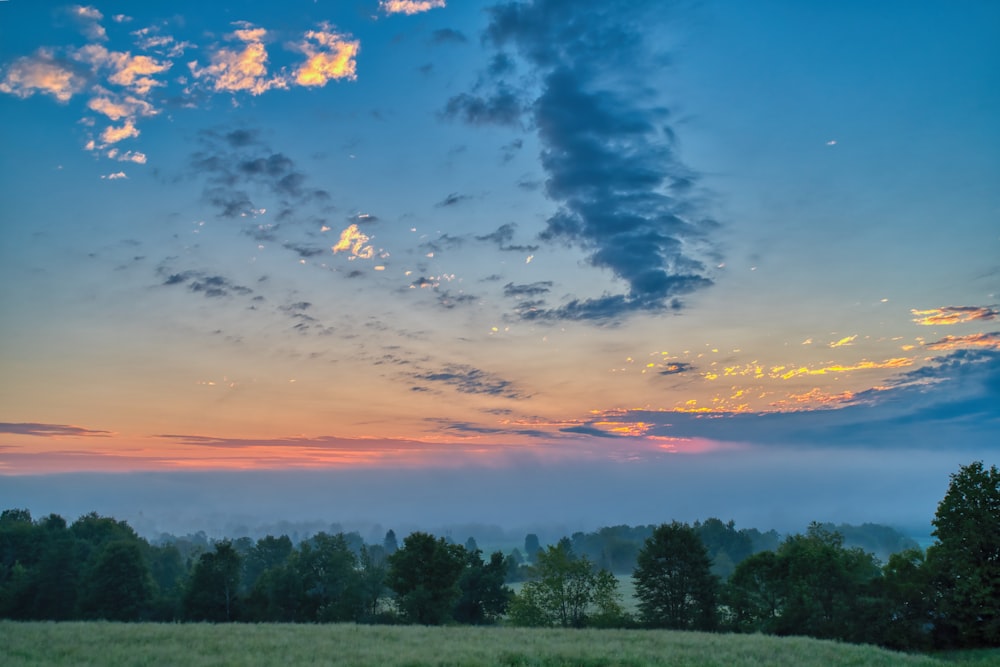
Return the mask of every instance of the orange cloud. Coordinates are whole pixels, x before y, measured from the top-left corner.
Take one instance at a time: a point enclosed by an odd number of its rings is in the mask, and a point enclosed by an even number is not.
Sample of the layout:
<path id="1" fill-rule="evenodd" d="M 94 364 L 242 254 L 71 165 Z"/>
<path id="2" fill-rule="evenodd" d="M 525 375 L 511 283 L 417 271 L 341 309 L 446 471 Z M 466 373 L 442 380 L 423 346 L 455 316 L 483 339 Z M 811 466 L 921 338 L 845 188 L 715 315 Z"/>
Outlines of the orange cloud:
<path id="1" fill-rule="evenodd" d="M 946 306 L 946 307 L 923 310 L 911 309 L 911 313 L 916 317 L 912 320 L 920 325 L 926 326 L 943 325 L 950 325 L 975 321 L 982 321 L 993 320 L 1000 316 L 1000 311 L 993 307 L 959 306 Z"/>
<path id="2" fill-rule="evenodd" d="M 81 90 L 85 83 L 84 78 L 72 70 L 56 62 L 52 53 L 41 48 L 34 56 L 18 58 L 9 68 L 0 84 L 0 92 L 16 95 L 21 98 L 26 98 L 38 93 L 49 94 L 61 102 L 68 102 L 73 95 Z"/>
<path id="3" fill-rule="evenodd" d="M 140 132 L 135 126 L 132 120 L 130 119 L 125 122 L 123 126 L 119 127 L 110 126 L 101 133 L 101 138 L 105 145 L 117 143 L 125 139 L 131 138 L 139 136 Z"/>
<path id="4" fill-rule="evenodd" d="M 927 344 L 925 347 L 930 350 L 953 350 L 980 347 L 984 348 L 1000 350 L 1000 332 L 990 332 L 988 333 L 981 333 L 962 336 L 947 336 L 940 340 Z"/>
<path id="5" fill-rule="evenodd" d="M 446 4 L 445 0 L 380 0 L 380 9 L 388 15 L 400 13 L 410 15 L 425 12 L 435 8 L 444 8 Z"/>
<path id="6" fill-rule="evenodd" d="M 245 43 L 245 48 L 241 50 L 222 48 L 216 51 L 211 57 L 212 64 L 200 69 L 195 61 L 188 64 L 194 78 L 206 78 L 212 82 L 215 91 L 247 91 L 254 95 L 259 95 L 273 88 L 287 88 L 287 80 L 279 74 L 269 78 L 267 69 L 268 55 L 263 40 L 267 33 L 264 28 L 253 28 L 243 23 L 243 28 L 236 31 L 230 36 Z"/>
<path id="7" fill-rule="evenodd" d="M 92 110 L 108 117 L 113 121 L 117 121 L 123 118 L 134 118 L 138 116 L 153 116 L 159 112 L 148 102 L 133 96 L 127 96 L 119 100 L 113 100 L 108 96 L 100 96 L 90 99 L 87 106 Z"/>
<path id="8" fill-rule="evenodd" d="M 291 47 L 306 55 L 308 61 L 295 71 L 295 83 L 301 86 L 324 86 L 330 79 L 356 79 L 356 61 L 360 48 L 360 41 L 350 39 L 343 35 L 332 31 L 326 25 L 323 30 L 305 32 L 304 41 Z"/>

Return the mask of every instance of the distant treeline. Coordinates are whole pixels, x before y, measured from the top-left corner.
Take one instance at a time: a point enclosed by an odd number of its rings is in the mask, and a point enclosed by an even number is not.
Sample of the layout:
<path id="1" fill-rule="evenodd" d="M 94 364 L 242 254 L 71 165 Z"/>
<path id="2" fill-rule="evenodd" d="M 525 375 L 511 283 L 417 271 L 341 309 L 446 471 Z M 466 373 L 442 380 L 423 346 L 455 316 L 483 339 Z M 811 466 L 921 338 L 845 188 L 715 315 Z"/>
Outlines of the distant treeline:
<path id="1" fill-rule="evenodd" d="M 55 513 L 36 520 L 25 509 L 9 509 L 0 514 L 0 617 L 21 620 L 105 619 L 122 621 L 307 622 L 510 624 L 526 626 L 669 628 L 802 635 L 910 649 L 1000 645 L 1000 472 L 977 461 L 955 473 L 933 520 L 937 542 L 925 551 L 891 528 L 870 524 L 858 527 L 813 523 L 805 534 L 787 535 L 743 529 L 714 518 L 702 522 L 610 527 L 562 538 L 556 545 L 542 545 L 535 534 L 526 535 L 523 547 L 485 557 L 472 536 L 463 545 L 424 532 L 413 532 L 400 543 L 391 529 L 380 544 L 368 544 L 356 533 L 319 533 L 296 543 L 287 536 L 211 541 L 202 533 L 181 537 L 165 536 L 151 544 L 124 522 L 90 513 L 70 524 Z M 637 606 L 625 606 L 616 575 L 632 575 Z M 520 583 L 517 593 L 507 584 Z"/>

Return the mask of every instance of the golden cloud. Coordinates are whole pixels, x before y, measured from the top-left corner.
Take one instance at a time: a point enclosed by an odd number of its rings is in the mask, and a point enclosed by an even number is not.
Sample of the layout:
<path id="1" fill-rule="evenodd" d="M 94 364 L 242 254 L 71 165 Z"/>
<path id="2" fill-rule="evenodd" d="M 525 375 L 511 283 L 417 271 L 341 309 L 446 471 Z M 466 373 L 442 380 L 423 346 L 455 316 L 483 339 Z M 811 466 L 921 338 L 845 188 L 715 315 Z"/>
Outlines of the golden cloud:
<path id="1" fill-rule="evenodd" d="M 372 246 L 366 244 L 370 241 L 370 237 L 359 230 L 357 224 L 351 224 L 348 228 L 344 229 L 337 244 L 332 246 L 332 250 L 335 254 L 339 252 L 350 252 L 352 257 L 356 257 L 364 259 L 372 258 L 374 254 L 374 250 Z"/>
<path id="2" fill-rule="evenodd" d="M 132 96 L 128 96 L 116 102 L 106 95 L 90 99 L 87 106 L 91 109 L 108 117 L 113 121 L 117 121 L 123 118 L 134 118 L 138 116 L 152 116 L 158 113 L 149 102 Z"/>
<path id="3" fill-rule="evenodd" d="M 911 313 L 915 316 L 913 320 L 917 324 L 925 326 L 948 325 L 977 321 L 995 320 L 1000 315 L 1000 311 L 993 307 L 959 306 L 946 306 L 946 307 L 923 310 L 911 309 Z"/>
<path id="4" fill-rule="evenodd" d="M 399 13 L 411 15 L 428 11 L 435 8 L 444 8 L 446 5 L 445 0 L 380 0 L 380 9 L 385 13 L 390 15 Z"/>
<path id="5" fill-rule="evenodd" d="M 1000 332 L 990 332 L 988 333 L 981 333 L 962 336 L 947 336 L 940 340 L 927 344 L 925 347 L 930 350 L 952 350 L 981 347 L 982 348 L 1000 350 Z"/>
<path id="6" fill-rule="evenodd" d="M 326 29 L 306 32 L 304 41 L 292 47 L 306 55 L 307 61 L 295 71 L 295 83 L 301 86 L 324 86 L 330 79 L 356 79 L 356 61 L 360 48 L 360 41 L 350 39 L 344 35 Z"/>
<path id="7" fill-rule="evenodd" d="M 273 88 L 287 88 L 287 81 L 282 75 L 276 75 L 269 78 L 267 69 L 268 55 L 263 40 L 267 33 L 265 29 L 245 27 L 235 31 L 232 36 L 246 44 L 244 50 L 237 50 L 222 48 L 211 55 L 212 64 L 200 69 L 195 61 L 188 64 L 194 78 L 206 78 L 212 81 L 214 90 L 235 92 L 246 91 L 254 95 L 259 95 Z"/>

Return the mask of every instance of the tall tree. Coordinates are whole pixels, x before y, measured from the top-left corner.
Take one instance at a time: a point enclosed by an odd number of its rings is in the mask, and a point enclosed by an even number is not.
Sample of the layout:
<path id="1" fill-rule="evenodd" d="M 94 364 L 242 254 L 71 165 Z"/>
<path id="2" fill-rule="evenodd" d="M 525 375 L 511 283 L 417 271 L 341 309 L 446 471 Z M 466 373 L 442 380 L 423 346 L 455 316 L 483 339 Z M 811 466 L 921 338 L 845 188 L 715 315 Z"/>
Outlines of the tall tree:
<path id="1" fill-rule="evenodd" d="M 467 552 L 467 564 L 459 579 L 460 596 L 456 604 L 453 616 L 455 620 L 461 623 L 481 625 L 494 622 L 506 612 L 513 591 L 505 585 L 507 566 L 503 553 L 498 551 L 492 554 L 489 562 L 484 562 L 479 549 Z"/>
<path id="2" fill-rule="evenodd" d="M 396 593 L 398 605 L 404 616 L 412 622 L 425 625 L 439 625 L 450 620 L 453 606 L 460 595 L 458 581 L 466 563 L 465 549 L 460 546 L 448 544 L 444 538 L 437 538 L 424 532 L 415 532 L 406 537 L 401 548 L 389 557 L 388 586 Z"/>
<path id="3" fill-rule="evenodd" d="M 193 568 L 184 600 L 185 615 L 191 620 L 220 622 L 237 620 L 237 594 L 239 587 L 241 568 L 241 558 L 230 541 L 224 540 L 215 544 L 214 551 L 202 554 Z"/>
<path id="4" fill-rule="evenodd" d="M 637 565 L 633 575 L 641 620 L 647 625 L 661 628 L 711 630 L 716 627 L 718 579 L 710 572 L 711 563 L 705 547 L 695 530 L 686 524 L 674 522 L 658 526 L 638 554 Z"/>
<path id="5" fill-rule="evenodd" d="M 1000 473 L 995 465 L 987 469 L 980 460 L 961 467 L 958 472 L 951 475 L 949 487 L 935 514 L 933 534 L 939 541 L 928 549 L 928 561 L 935 575 L 935 582 L 940 596 L 936 628 L 940 643 L 962 646 L 1000 646 Z"/>

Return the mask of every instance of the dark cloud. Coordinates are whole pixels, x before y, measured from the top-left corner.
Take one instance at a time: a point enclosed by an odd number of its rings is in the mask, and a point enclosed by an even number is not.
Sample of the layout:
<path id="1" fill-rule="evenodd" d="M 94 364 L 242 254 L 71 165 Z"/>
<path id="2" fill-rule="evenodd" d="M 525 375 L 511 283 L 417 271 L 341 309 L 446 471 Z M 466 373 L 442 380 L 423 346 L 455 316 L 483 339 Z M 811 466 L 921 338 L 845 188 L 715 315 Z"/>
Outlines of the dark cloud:
<path id="1" fill-rule="evenodd" d="M 298 243 L 287 242 L 282 246 L 287 249 L 291 250 L 302 258 L 306 259 L 320 255 L 321 255 L 327 252 L 327 248 L 307 245 Z"/>
<path id="2" fill-rule="evenodd" d="M 500 250 L 507 251 L 534 252 L 540 247 L 536 245 L 522 245 L 512 244 L 516 228 L 516 223 L 505 223 L 489 234 L 481 236 L 476 236 L 476 240 L 496 243 Z"/>
<path id="3" fill-rule="evenodd" d="M 447 366 L 439 372 L 416 374 L 414 378 L 427 382 L 436 382 L 451 386 L 461 393 L 482 394 L 513 399 L 520 399 L 524 397 L 511 382 L 495 375 L 462 363 Z"/>
<path id="4" fill-rule="evenodd" d="M 444 110 L 444 115 L 449 118 L 456 119 L 475 125 L 500 125 L 515 126 L 519 125 L 524 111 L 522 100 L 510 89 L 499 85 L 496 91 L 489 95 L 483 96 L 464 93 L 455 96 L 449 99 Z"/>
<path id="5" fill-rule="evenodd" d="M 447 290 L 441 290 L 438 295 L 438 304 L 447 309 L 452 309 L 459 305 L 475 303 L 480 299 L 473 295 L 462 293 L 454 294 Z"/>
<path id="6" fill-rule="evenodd" d="M 95 430 L 71 425 L 36 423 L 0 423 L 0 433 L 35 436 L 40 437 L 58 437 L 62 436 L 81 437 L 109 437 L 112 432 L 101 430 Z"/>
<path id="7" fill-rule="evenodd" d="M 209 298 L 227 297 L 233 294 L 242 295 L 248 295 L 253 293 L 252 289 L 234 283 L 221 275 L 212 275 L 204 272 L 190 270 L 167 275 L 162 284 L 163 286 L 186 285 L 190 291 L 201 294 Z"/>
<path id="8" fill-rule="evenodd" d="M 661 375 L 672 375 L 681 374 L 692 371 L 695 367 L 693 365 L 687 362 L 669 362 L 657 372 Z"/>
<path id="9" fill-rule="evenodd" d="M 455 205 L 470 198 L 466 195 L 460 195 L 456 193 L 450 193 L 441 201 L 434 205 L 437 207 L 446 207 Z"/>
<path id="10" fill-rule="evenodd" d="M 421 288 L 426 287 L 431 287 L 436 285 L 437 283 L 429 278 L 422 276 L 415 280 L 411 283 L 411 287 Z"/>
<path id="11" fill-rule="evenodd" d="M 596 437 L 609 438 L 618 438 L 623 437 L 617 434 L 608 432 L 595 427 L 579 425 L 576 426 L 561 428 L 560 431 L 566 433 L 572 433 L 588 435 Z"/>
<path id="12" fill-rule="evenodd" d="M 467 37 L 460 31 L 448 28 L 434 30 L 431 37 L 432 42 L 436 44 L 457 43 L 464 43 L 468 42 Z"/>
<path id="13" fill-rule="evenodd" d="M 584 249 L 592 266 L 606 269 L 629 286 L 627 292 L 571 302 L 531 317 L 552 319 L 611 320 L 635 312 L 660 312 L 681 307 L 678 297 L 712 284 L 705 261 L 715 255 L 708 235 L 716 227 L 691 189 L 697 176 L 678 160 L 668 111 L 649 96 L 648 87 L 635 72 L 658 71 L 659 61 L 646 42 L 647 25 L 664 11 L 658 2 L 638 0 L 580 4 L 566 0 L 539 0 L 535 2 L 509 2 L 491 7 L 487 39 L 503 58 L 488 73 L 492 80 L 448 101 L 444 114 L 475 124 L 491 122 L 512 125 L 526 115 L 537 132 L 542 147 L 541 162 L 546 173 L 545 192 L 559 207 L 541 236 L 546 241 L 561 241 Z M 507 48 L 513 52 L 542 86 L 527 105 L 508 79 L 514 71 Z"/>
<path id="14" fill-rule="evenodd" d="M 323 189 L 307 187 L 307 176 L 297 169 L 295 162 L 288 155 L 273 151 L 259 139 L 259 133 L 255 130 L 241 129 L 228 132 L 205 130 L 198 135 L 202 148 L 191 156 L 191 169 L 205 177 L 204 199 L 216 208 L 218 217 L 229 218 L 254 217 L 262 208 L 255 203 L 254 198 L 269 195 L 278 197 L 284 211 L 290 211 L 309 203 L 329 200 L 329 193 Z"/>
<path id="15" fill-rule="evenodd" d="M 504 296 L 517 298 L 527 296 L 538 296 L 550 292 L 553 285 L 553 281 L 539 281 L 528 284 L 521 284 L 507 283 L 504 287 Z"/>
<path id="16" fill-rule="evenodd" d="M 460 247 L 466 242 L 463 238 L 450 235 L 446 233 L 441 235 L 436 239 L 423 242 L 418 246 L 425 252 L 439 253 L 446 249 L 451 249 Z"/>

